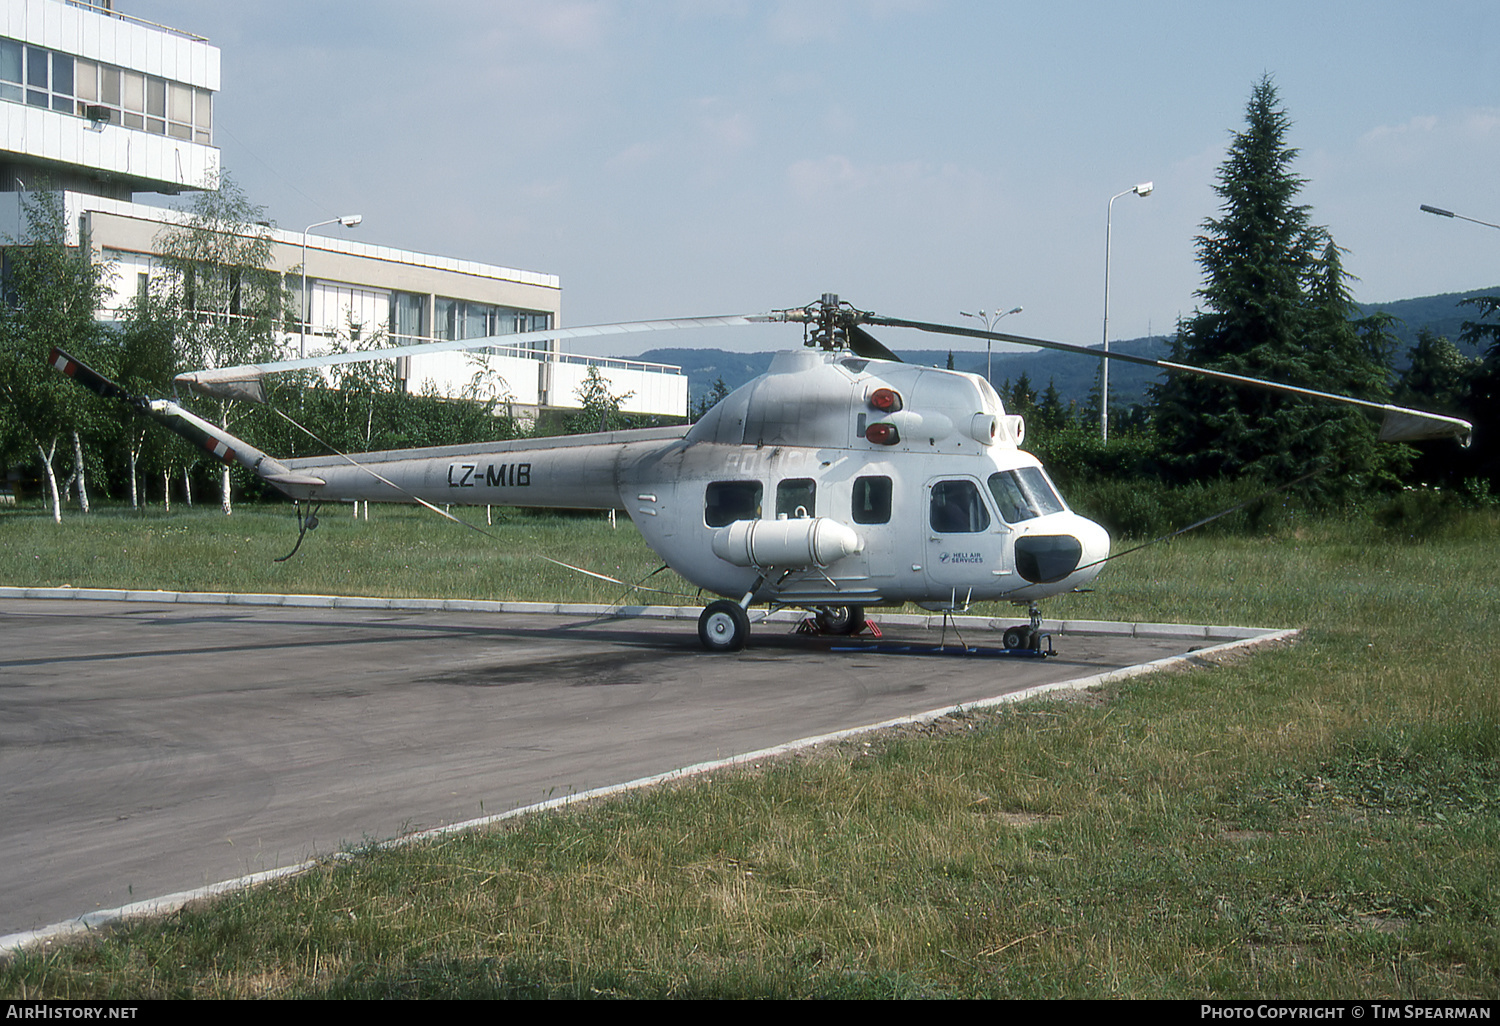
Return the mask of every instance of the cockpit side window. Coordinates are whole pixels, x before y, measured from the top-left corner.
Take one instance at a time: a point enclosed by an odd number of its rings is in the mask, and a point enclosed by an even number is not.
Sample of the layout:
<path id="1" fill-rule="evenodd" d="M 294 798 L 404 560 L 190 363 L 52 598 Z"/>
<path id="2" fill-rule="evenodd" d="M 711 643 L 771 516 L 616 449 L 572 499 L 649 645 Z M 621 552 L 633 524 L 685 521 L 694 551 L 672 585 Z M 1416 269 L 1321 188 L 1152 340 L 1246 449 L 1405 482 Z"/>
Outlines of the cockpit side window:
<path id="1" fill-rule="evenodd" d="M 976 484 L 968 480 L 937 481 L 932 487 L 930 513 L 930 523 L 933 530 L 939 533 L 977 533 L 987 530 L 990 524 L 990 516 Z"/>
<path id="2" fill-rule="evenodd" d="M 728 481 L 711 483 L 707 486 L 705 498 L 705 523 L 711 527 L 723 527 L 740 520 L 760 519 L 763 487 L 759 481 Z"/>
<path id="3" fill-rule="evenodd" d="M 988 484 L 1002 517 L 1007 523 L 1014 524 L 1064 510 L 1064 504 L 1043 473 L 1036 467 L 1024 467 L 1014 470 L 997 472 L 989 477 Z"/>
<path id="4" fill-rule="evenodd" d="M 801 516 L 811 517 L 816 515 L 815 504 L 816 485 L 812 479 L 787 479 L 780 482 L 777 489 L 777 499 L 776 512 L 778 517 L 783 516 L 794 518 Z"/>
<path id="5" fill-rule="evenodd" d="M 852 498 L 852 519 L 858 524 L 887 524 L 891 519 L 892 481 L 889 476 L 866 476 L 855 479 Z"/>

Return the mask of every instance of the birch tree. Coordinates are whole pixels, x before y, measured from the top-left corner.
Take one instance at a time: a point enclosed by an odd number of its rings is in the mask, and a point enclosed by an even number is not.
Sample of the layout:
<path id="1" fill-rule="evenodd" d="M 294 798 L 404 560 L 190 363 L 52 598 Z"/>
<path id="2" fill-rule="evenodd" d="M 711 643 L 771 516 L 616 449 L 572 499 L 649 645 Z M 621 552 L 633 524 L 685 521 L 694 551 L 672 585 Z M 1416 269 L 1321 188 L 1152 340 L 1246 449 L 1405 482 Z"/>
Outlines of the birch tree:
<path id="1" fill-rule="evenodd" d="M 213 189 L 198 193 L 180 223 L 162 230 L 156 238 L 157 249 L 171 274 L 167 302 L 175 325 L 178 359 L 193 368 L 223 367 L 268 360 L 276 354 L 287 298 L 280 275 L 272 266 L 272 227 L 262 207 L 252 204 L 227 173 L 222 173 Z M 214 399 L 214 417 L 227 432 L 239 413 L 235 402 Z M 221 505 L 226 516 L 232 512 L 230 471 L 226 466 L 221 473 Z"/>
<path id="2" fill-rule="evenodd" d="M 9 302 L 0 303 L 0 399 L 8 407 L 10 427 L 29 453 L 39 460 L 48 489 L 54 521 L 61 522 L 62 499 L 57 479 L 56 459 L 63 442 L 71 442 L 81 506 L 88 507 L 81 428 L 95 399 L 49 366 L 48 357 L 52 348 L 62 348 L 86 362 L 97 362 L 104 349 L 100 342 L 107 332 L 94 319 L 108 287 L 109 267 L 94 263 L 86 237 L 77 246 L 68 246 L 66 210 L 61 192 L 31 192 L 23 200 L 27 236 L 9 250 Z"/>

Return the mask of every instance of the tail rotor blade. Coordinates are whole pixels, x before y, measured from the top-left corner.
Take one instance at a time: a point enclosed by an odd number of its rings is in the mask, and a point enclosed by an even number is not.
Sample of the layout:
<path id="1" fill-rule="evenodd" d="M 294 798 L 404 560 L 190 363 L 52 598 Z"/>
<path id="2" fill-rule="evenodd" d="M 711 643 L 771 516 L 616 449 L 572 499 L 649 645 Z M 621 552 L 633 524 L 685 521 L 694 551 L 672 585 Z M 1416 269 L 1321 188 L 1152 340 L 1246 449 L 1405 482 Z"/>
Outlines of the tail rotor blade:
<path id="1" fill-rule="evenodd" d="M 49 362 L 54 368 L 103 398 L 123 401 L 128 403 L 137 401 L 127 391 L 110 379 L 75 359 L 60 349 L 54 348 L 50 353 Z"/>

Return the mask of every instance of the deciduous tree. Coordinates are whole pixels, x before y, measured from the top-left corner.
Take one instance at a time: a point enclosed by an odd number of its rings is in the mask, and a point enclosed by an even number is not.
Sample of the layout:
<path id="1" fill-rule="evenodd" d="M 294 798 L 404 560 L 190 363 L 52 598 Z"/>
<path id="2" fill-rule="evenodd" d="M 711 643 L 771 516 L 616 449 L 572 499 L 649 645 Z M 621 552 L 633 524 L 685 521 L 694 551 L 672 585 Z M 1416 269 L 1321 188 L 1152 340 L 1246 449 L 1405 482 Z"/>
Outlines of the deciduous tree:
<path id="1" fill-rule="evenodd" d="M 582 409 L 578 413 L 569 415 L 567 419 L 567 433 L 583 433 L 609 430 L 610 421 L 619 417 L 620 407 L 635 393 L 613 394 L 608 381 L 594 364 L 589 364 L 583 383 L 574 391 Z"/>
<path id="2" fill-rule="evenodd" d="M 28 235 L 8 251 L 10 270 L 6 302 L 0 304 L 0 399 L 8 407 L 10 427 L 42 465 L 55 521 L 61 521 L 61 499 L 54 462 L 64 438 L 72 442 L 81 505 L 87 505 L 87 490 L 82 438 L 98 409 L 93 397 L 67 380 L 49 365 L 48 355 L 55 346 L 87 361 L 98 361 L 107 348 L 100 344 L 107 332 L 94 319 L 106 291 L 111 269 L 92 260 L 86 237 L 73 247 L 68 244 L 66 210 L 62 193 L 45 191 L 29 193 L 23 202 Z"/>
<path id="3" fill-rule="evenodd" d="M 278 332 L 282 327 L 288 301 L 280 275 L 272 265 L 272 229 L 263 208 L 250 202 L 238 185 L 224 172 L 212 188 L 198 193 L 180 223 L 160 231 L 155 244 L 171 274 L 169 304 L 175 321 L 178 358 L 195 367 L 223 367 L 271 359 L 278 350 Z M 235 402 L 215 399 L 216 419 L 227 431 L 238 413 Z M 232 512 L 229 469 L 221 473 L 221 505 L 226 514 Z"/>

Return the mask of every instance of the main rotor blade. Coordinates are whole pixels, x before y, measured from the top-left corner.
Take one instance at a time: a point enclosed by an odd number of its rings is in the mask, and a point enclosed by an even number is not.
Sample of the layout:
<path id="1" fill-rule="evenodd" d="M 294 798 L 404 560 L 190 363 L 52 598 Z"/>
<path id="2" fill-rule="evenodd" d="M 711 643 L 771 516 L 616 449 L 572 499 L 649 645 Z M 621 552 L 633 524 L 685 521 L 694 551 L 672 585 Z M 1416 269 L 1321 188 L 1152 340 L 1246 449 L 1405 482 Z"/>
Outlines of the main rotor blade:
<path id="1" fill-rule="evenodd" d="M 1466 447 L 1471 442 L 1473 427 L 1469 421 L 1459 418 L 1251 377 L 1163 360 L 1156 360 L 1125 353 L 968 327 L 907 320 L 871 314 L 862 318 L 867 323 L 895 327 L 904 327 L 933 333 L 993 340 L 1070 352 L 1098 359 L 1103 358 L 1157 368 L 1168 372 L 1193 374 L 1243 386 L 1304 396 L 1374 410 L 1384 415 L 1379 437 L 1381 441 L 1414 441 L 1453 437 Z"/>
<path id="2" fill-rule="evenodd" d="M 774 321 L 771 315 L 751 314 L 670 319 L 548 329 L 521 333 L 338 353 L 314 357 L 186 372 L 177 376 L 177 381 L 199 392 L 224 398 L 254 398 L 259 378 L 269 374 L 418 355 L 483 348 L 520 349 L 542 340 L 584 338 L 618 334 L 689 328 L 738 326 Z"/>

